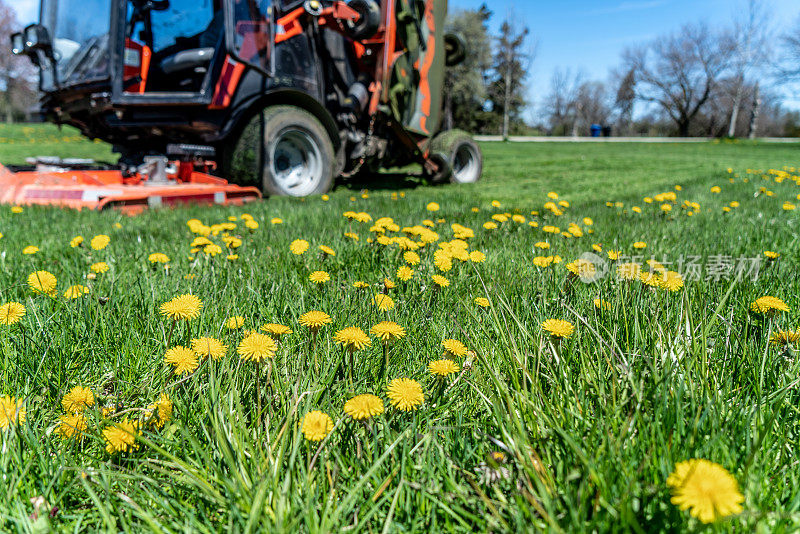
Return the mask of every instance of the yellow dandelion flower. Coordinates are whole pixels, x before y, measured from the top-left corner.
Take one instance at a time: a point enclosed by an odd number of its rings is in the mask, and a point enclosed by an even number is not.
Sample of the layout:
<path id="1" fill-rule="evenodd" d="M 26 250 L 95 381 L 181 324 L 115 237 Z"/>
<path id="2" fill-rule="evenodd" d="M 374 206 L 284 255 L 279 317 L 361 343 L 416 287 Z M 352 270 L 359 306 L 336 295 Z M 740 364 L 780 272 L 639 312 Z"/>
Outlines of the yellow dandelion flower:
<path id="1" fill-rule="evenodd" d="M 305 253 L 308 249 L 309 245 L 308 241 L 301 239 L 295 239 L 290 245 L 290 249 L 291 253 L 297 255 L 301 255 Z"/>
<path id="2" fill-rule="evenodd" d="M 301 325 L 313 331 L 317 331 L 325 325 L 330 324 L 332 321 L 331 317 L 326 313 L 321 311 L 313 310 L 300 315 L 298 321 Z"/>
<path id="3" fill-rule="evenodd" d="M 23 249 L 22 253 L 25 255 L 31 255 L 35 254 L 39 252 L 39 248 L 35 246 L 27 246 Z"/>
<path id="4" fill-rule="evenodd" d="M 759 298 L 751 304 L 751 310 L 756 313 L 767 315 L 774 315 L 780 312 L 788 312 L 789 308 L 787 304 L 778 298 L 770 296 L 764 296 Z"/>
<path id="5" fill-rule="evenodd" d="M 491 306 L 491 303 L 489 299 L 485 297 L 476 297 L 474 300 L 475 304 L 483 308 L 487 308 Z"/>
<path id="6" fill-rule="evenodd" d="M 89 293 L 89 288 L 83 285 L 72 285 L 64 292 L 63 296 L 68 299 L 76 299 L 85 295 Z"/>
<path id="7" fill-rule="evenodd" d="M 27 412 L 24 406 L 23 399 L 17 399 L 11 396 L 6 395 L 0 397 L 0 430 L 4 430 L 12 426 L 23 423 L 25 421 Z"/>
<path id="8" fill-rule="evenodd" d="M 55 431 L 65 439 L 82 439 L 87 427 L 87 421 L 86 416 L 82 413 L 69 413 L 60 416 L 58 426 Z"/>
<path id="9" fill-rule="evenodd" d="M 414 266 L 420 263 L 420 256 L 416 252 L 408 251 L 403 254 L 404 261 L 410 265 Z"/>
<path id="10" fill-rule="evenodd" d="M 313 271 L 309 276 L 310 281 L 316 284 L 322 284 L 330 280 L 329 274 L 325 271 Z"/>
<path id="11" fill-rule="evenodd" d="M 232 330 L 236 330 L 240 328 L 244 325 L 245 318 L 241 316 L 232 316 L 225 321 L 225 325 L 227 329 Z"/>
<path id="12" fill-rule="evenodd" d="M 473 251 L 469 253 L 469 260 L 474 263 L 482 263 L 486 260 L 486 256 L 483 252 L 479 251 Z"/>
<path id="13" fill-rule="evenodd" d="M 354 288 L 361 289 L 369 287 L 369 286 L 370 285 L 363 281 L 358 280 L 360 281 L 354 281 L 352 285 Z"/>
<path id="14" fill-rule="evenodd" d="M 348 400 L 344 406 L 344 412 L 354 419 L 359 420 L 367 419 L 384 413 L 384 405 L 382 400 L 377 396 L 370 394 L 362 394 Z"/>
<path id="15" fill-rule="evenodd" d="M 323 254 L 329 256 L 334 257 L 336 256 L 336 252 L 330 247 L 323 245 L 319 245 L 319 249 Z"/>
<path id="16" fill-rule="evenodd" d="M 130 449 L 134 450 L 138 448 L 136 442 L 136 438 L 139 434 L 138 425 L 135 421 L 130 421 L 126 418 L 119 423 L 108 426 L 103 430 L 103 434 L 106 445 L 106 451 L 110 454 L 114 454 L 120 452 L 126 452 Z"/>
<path id="17" fill-rule="evenodd" d="M 595 298 L 593 301 L 594 306 L 598 309 L 603 310 L 607 310 L 605 311 L 611 310 L 612 306 L 613 305 L 609 302 L 599 298 Z"/>
<path id="18" fill-rule="evenodd" d="M 683 278 L 680 274 L 674 271 L 667 271 L 662 274 L 662 278 L 660 283 L 661 288 L 665 289 L 671 292 L 675 292 L 679 290 L 683 287 L 684 283 Z"/>
<path id="19" fill-rule="evenodd" d="M 566 267 L 569 272 L 576 276 L 584 279 L 593 277 L 596 273 L 596 267 L 591 261 L 581 258 L 579 259 L 567 264 Z"/>
<path id="20" fill-rule="evenodd" d="M 641 272 L 639 276 L 640 281 L 645 285 L 649 287 L 657 287 L 661 284 L 661 280 L 660 276 L 656 273 L 650 272 Z"/>
<path id="21" fill-rule="evenodd" d="M 203 252 L 209 256 L 214 257 L 222 253 L 223 251 L 222 247 L 216 244 L 210 244 L 203 247 Z"/>
<path id="22" fill-rule="evenodd" d="M 637 249 L 642 249 L 646 248 L 647 244 L 645 242 L 641 241 L 636 241 L 638 242 L 633 243 L 633 247 Z"/>
<path id="23" fill-rule="evenodd" d="M 75 248 L 81 246 L 84 240 L 85 239 L 81 236 L 77 236 L 70 240 L 70 247 Z"/>
<path id="24" fill-rule="evenodd" d="M 174 320 L 191 320 L 196 318 L 200 315 L 200 311 L 203 306 L 202 302 L 197 296 L 190 294 L 180 295 L 161 305 L 160 310 L 161 315 L 168 317 Z"/>
<path id="25" fill-rule="evenodd" d="M 270 222 L 274 225 L 278 225 L 283 223 L 283 221 L 281 218 L 275 217 L 273 218 L 272 218 Z"/>
<path id="26" fill-rule="evenodd" d="M 429 362 L 428 369 L 431 374 L 442 377 L 448 376 L 459 371 L 459 365 L 449 358 L 445 358 Z"/>
<path id="27" fill-rule="evenodd" d="M 192 349 L 198 357 L 209 357 L 214 360 L 218 360 L 225 356 L 228 347 L 220 341 L 211 337 L 202 337 L 191 340 L 191 347 Z"/>
<path id="28" fill-rule="evenodd" d="M 764 255 L 770 260 L 774 260 L 781 256 L 780 255 L 780 254 L 776 252 L 767 250 L 768 251 L 764 251 Z"/>
<path id="29" fill-rule="evenodd" d="M 450 285 L 450 281 L 446 278 L 444 276 L 438 275 L 432 275 L 432 280 L 437 287 L 445 288 L 449 286 Z"/>
<path id="30" fill-rule="evenodd" d="M 417 409 L 424 401 L 424 396 L 421 385 L 417 381 L 407 378 L 399 378 L 391 380 L 387 388 L 387 395 L 392 406 L 402 411 L 412 411 Z"/>
<path id="31" fill-rule="evenodd" d="M 671 502 L 677 506 L 683 511 L 689 510 L 690 515 L 705 523 L 711 523 L 728 516 L 741 513 L 744 497 L 740 491 L 736 480 L 728 471 L 718 464 L 702 459 L 692 459 L 676 464 L 674 472 L 668 477 L 666 484 L 671 490 L 672 495 Z"/>
<path id="32" fill-rule="evenodd" d="M 165 264 L 170 262 L 170 258 L 166 254 L 162 253 L 153 253 L 148 256 L 148 261 L 152 264 L 160 263 Z"/>
<path id="33" fill-rule="evenodd" d="M 347 327 L 338 331 L 334 335 L 334 340 L 343 346 L 351 352 L 357 350 L 361 350 L 371 344 L 370 338 L 358 327 Z"/>
<path id="34" fill-rule="evenodd" d="M 288 335 L 293 333 L 292 329 L 287 326 L 281 324 L 273 323 L 268 323 L 261 326 L 261 330 L 268 333 L 271 336 L 280 338 L 281 336 Z"/>
<path id="35" fill-rule="evenodd" d="M 91 248 L 98 251 L 104 249 L 110 242 L 110 236 L 102 234 L 96 236 L 91 239 L 90 244 Z"/>
<path id="36" fill-rule="evenodd" d="M 402 281 L 406 281 L 410 280 L 413 276 L 415 272 L 409 267 L 404 265 L 397 268 L 397 277 Z"/>
<path id="37" fill-rule="evenodd" d="M 770 340 L 773 345 L 784 345 L 796 343 L 800 338 L 800 331 L 786 331 L 780 330 L 777 332 L 772 334 Z"/>
<path id="38" fill-rule="evenodd" d="M 388 278 L 384 278 L 383 284 L 386 289 L 388 290 L 396 288 L 396 284 L 393 281 Z"/>
<path id="39" fill-rule="evenodd" d="M 74 386 L 62 399 L 62 408 L 67 413 L 74 413 L 81 412 L 86 408 L 94 405 L 95 399 L 93 392 L 88 388 L 80 386 Z"/>
<path id="40" fill-rule="evenodd" d="M 23 212 L 23 208 L 20 206 L 14 206 L 11 208 L 11 212 L 15 214 L 19 214 Z"/>
<path id="41" fill-rule="evenodd" d="M 561 338 L 565 339 L 570 337 L 574 330 L 574 325 L 568 321 L 556 319 L 548 319 L 541 323 L 541 328 L 552 336 L 557 338 Z"/>
<path id="42" fill-rule="evenodd" d="M 329 415 L 321 411 L 315 410 L 305 414 L 301 424 L 301 430 L 305 438 L 309 441 L 320 442 L 333 430 L 333 422 Z"/>
<path id="43" fill-rule="evenodd" d="M 483 228 L 489 230 L 493 230 L 498 228 L 498 226 L 495 222 L 489 221 L 484 223 L 483 224 Z"/>
<path id="44" fill-rule="evenodd" d="M 448 357 L 463 357 L 467 352 L 467 347 L 461 342 L 457 340 L 453 339 L 446 339 L 441 343 L 444 348 Z"/>
<path id="45" fill-rule="evenodd" d="M 379 310 L 384 312 L 393 309 L 395 306 L 393 299 L 387 295 L 380 293 L 373 296 L 373 302 Z"/>
<path id="46" fill-rule="evenodd" d="M 90 270 L 94 273 L 103 273 L 107 272 L 110 268 L 108 264 L 105 262 L 98 262 L 91 265 L 90 266 Z"/>
<path id="47" fill-rule="evenodd" d="M 150 421 L 156 428 L 161 428 L 172 419 L 173 407 L 173 403 L 170 397 L 165 393 L 161 393 L 158 401 L 148 406 L 146 410 L 150 415 Z"/>
<path id="48" fill-rule="evenodd" d="M 167 350 L 164 357 L 164 361 L 166 364 L 173 365 L 175 374 L 189 374 L 195 371 L 199 365 L 198 357 L 193 350 L 182 346 L 176 346 Z"/>
<path id="49" fill-rule="evenodd" d="M 20 321 L 22 317 L 26 314 L 26 310 L 25 306 L 17 302 L 9 302 L 0 306 L 0 324 L 5 325 L 9 325 L 14 324 Z"/>
<path id="50" fill-rule="evenodd" d="M 36 293 L 53 294 L 57 283 L 56 277 L 48 271 L 41 270 L 31 273 L 28 277 L 28 286 Z"/>
<path id="51" fill-rule="evenodd" d="M 388 321 L 382 321 L 372 327 L 370 331 L 372 335 L 380 339 L 382 342 L 387 343 L 401 338 L 406 335 L 405 329 L 401 326 L 394 322 Z"/>

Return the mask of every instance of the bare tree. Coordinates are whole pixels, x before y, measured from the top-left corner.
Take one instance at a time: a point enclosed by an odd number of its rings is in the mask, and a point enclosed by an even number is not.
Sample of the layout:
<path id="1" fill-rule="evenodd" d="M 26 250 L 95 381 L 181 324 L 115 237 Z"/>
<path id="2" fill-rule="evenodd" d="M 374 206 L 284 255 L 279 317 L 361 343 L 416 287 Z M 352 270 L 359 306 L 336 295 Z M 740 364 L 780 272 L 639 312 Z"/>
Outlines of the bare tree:
<path id="1" fill-rule="evenodd" d="M 19 29 L 16 13 L 11 7 L 0 0 L 0 114 L 4 115 L 5 121 L 10 123 L 16 115 L 24 115 L 27 106 L 35 102 L 34 75 L 35 71 L 29 59 L 11 54 L 9 46 L 10 35 Z"/>
<path id="2" fill-rule="evenodd" d="M 765 10 L 760 0 L 747 0 L 747 9 L 743 16 L 736 21 L 733 31 L 734 47 L 732 56 L 733 74 L 733 96 L 727 133 L 727 137 L 734 137 L 739 112 L 742 105 L 742 101 L 745 86 L 751 73 L 768 62 L 771 55 L 770 36 L 770 19 L 769 12 Z"/>
<path id="3" fill-rule="evenodd" d="M 792 29 L 783 36 L 781 60 L 781 64 L 779 68 L 779 76 L 782 81 L 793 80 L 800 81 L 800 17 L 798 17 Z"/>
<path id="4" fill-rule="evenodd" d="M 733 49 L 732 39 L 727 35 L 712 31 L 704 24 L 683 26 L 678 32 L 663 37 L 643 46 L 625 51 L 623 55 L 624 67 L 634 72 L 637 99 L 656 104 L 669 116 L 676 126 L 678 135 L 687 136 L 693 120 L 708 101 L 720 76 L 730 65 Z"/>
<path id="5" fill-rule="evenodd" d="M 603 125 L 607 123 L 611 110 L 609 104 L 609 99 L 606 85 L 600 81 L 588 81 L 581 84 L 577 91 L 575 108 L 576 108 L 577 119 L 576 124 L 586 129 L 595 124 Z M 574 136 L 577 132 L 577 127 L 574 134 Z"/>
<path id="6" fill-rule="evenodd" d="M 635 89 L 635 70 L 629 69 L 622 75 L 612 72 L 612 78 L 618 78 L 618 82 L 616 82 L 617 90 L 613 107 L 617 114 L 617 130 L 623 135 L 628 133 L 633 120 L 633 108 L 636 96 Z"/>
<path id="7" fill-rule="evenodd" d="M 578 93 L 585 76 L 579 71 L 574 73 L 569 69 L 556 68 L 553 72 L 550 82 L 550 91 L 545 100 L 544 113 L 548 121 L 551 133 L 558 135 L 566 135 L 569 130 L 576 136 L 578 115 L 576 109 Z"/>

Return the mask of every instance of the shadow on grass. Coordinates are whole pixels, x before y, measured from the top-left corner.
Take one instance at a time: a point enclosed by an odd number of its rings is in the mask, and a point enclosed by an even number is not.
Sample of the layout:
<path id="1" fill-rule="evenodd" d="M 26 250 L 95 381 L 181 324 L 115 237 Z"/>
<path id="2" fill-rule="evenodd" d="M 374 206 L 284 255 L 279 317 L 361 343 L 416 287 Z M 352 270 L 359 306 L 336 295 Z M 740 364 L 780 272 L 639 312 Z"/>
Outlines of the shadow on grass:
<path id="1" fill-rule="evenodd" d="M 359 191 L 365 189 L 372 191 L 386 190 L 393 191 L 404 189 L 413 189 L 427 184 L 426 180 L 421 175 L 410 172 L 394 171 L 388 172 L 364 173 L 345 179 L 338 179 L 336 189 L 346 189 L 354 191 Z"/>

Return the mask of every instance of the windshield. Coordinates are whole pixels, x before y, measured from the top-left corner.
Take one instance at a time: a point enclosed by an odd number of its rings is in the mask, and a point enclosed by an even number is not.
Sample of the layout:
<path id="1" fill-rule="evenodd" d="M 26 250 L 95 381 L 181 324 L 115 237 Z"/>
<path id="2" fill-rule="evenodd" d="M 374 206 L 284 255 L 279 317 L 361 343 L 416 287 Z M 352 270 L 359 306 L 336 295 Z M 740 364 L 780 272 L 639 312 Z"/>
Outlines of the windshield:
<path id="1" fill-rule="evenodd" d="M 180 45 L 182 39 L 195 39 L 203 41 L 204 36 L 208 42 L 187 42 L 187 46 L 215 46 L 223 28 L 221 24 L 215 24 L 213 6 L 211 0 L 171 0 L 168 10 L 152 12 L 153 44 L 153 52 L 156 54 L 176 44 Z M 211 39 L 206 36 L 210 33 L 217 32 Z"/>
<path id="2" fill-rule="evenodd" d="M 108 76 L 108 39 L 110 24 L 110 0 L 42 0 L 41 22 L 47 29 L 51 37 L 56 61 L 56 70 L 59 84 L 81 83 L 106 77 Z M 42 90 L 53 90 L 52 74 L 45 68 L 42 72 Z"/>

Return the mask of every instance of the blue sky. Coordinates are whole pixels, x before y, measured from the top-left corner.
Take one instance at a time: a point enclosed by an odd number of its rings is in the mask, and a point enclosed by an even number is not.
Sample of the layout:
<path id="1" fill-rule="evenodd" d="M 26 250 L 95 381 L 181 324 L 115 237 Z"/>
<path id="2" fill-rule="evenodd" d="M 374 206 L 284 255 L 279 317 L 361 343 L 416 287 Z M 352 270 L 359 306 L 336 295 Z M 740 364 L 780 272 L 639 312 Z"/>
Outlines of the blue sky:
<path id="1" fill-rule="evenodd" d="M 491 24 L 494 32 L 508 13 L 521 24 L 527 25 L 538 44 L 537 55 L 529 76 L 529 99 L 537 106 L 546 93 L 553 70 L 559 67 L 568 67 L 574 72 L 582 70 L 589 79 L 606 79 L 609 69 L 619 64 L 620 54 L 626 46 L 649 40 L 678 28 L 685 22 L 705 21 L 712 25 L 729 25 L 738 12 L 744 11 L 746 0 L 486 0 L 487 5 L 495 12 Z M 774 18 L 774 36 L 783 33 L 800 15 L 800 0 L 764 0 L 764 5 L 769 6 Z M 34 22 L 38 17 L 38 0 L 10 0 L 10 4 L 16 8 L 22 23 Z M 781 89 L 786 107 L 800 109 L 800 87 Z M 449 10 L 478 8 L 482 0 L 449 0 Z"/>
<path id="2" fill-rule="evenodd" d="M 512 19 L 528 26 L 532 36 L 538 43 L 537 54 L 530 73 L 529 84 L 529 99 L 538 105 L 548 90 L 550 77 L 555 69 L 567 67 L 574 72 L 582 70 L 587 78 L 606 80 L 610 68 L 619 65 L 621 53 L 625 47 L 653 39 L 660 35 L 677 29 L 686 22 L 706 21 L 710 26 L 731 24 L 737 14 L 746 8 L 745 0 L 494 0 L 485 2 L 493 12 L 491 27 L 494 32 L 510 12 Z M 784 32 L 800 15 L 800 0 L 763 0 L 773 14 L 776 36 Z M 782 89 L 785 106 L 800 110 L 800 88 Z M 449 9 L 473 9 L 481 6 L 482 0 L 449 0 Z"/>

